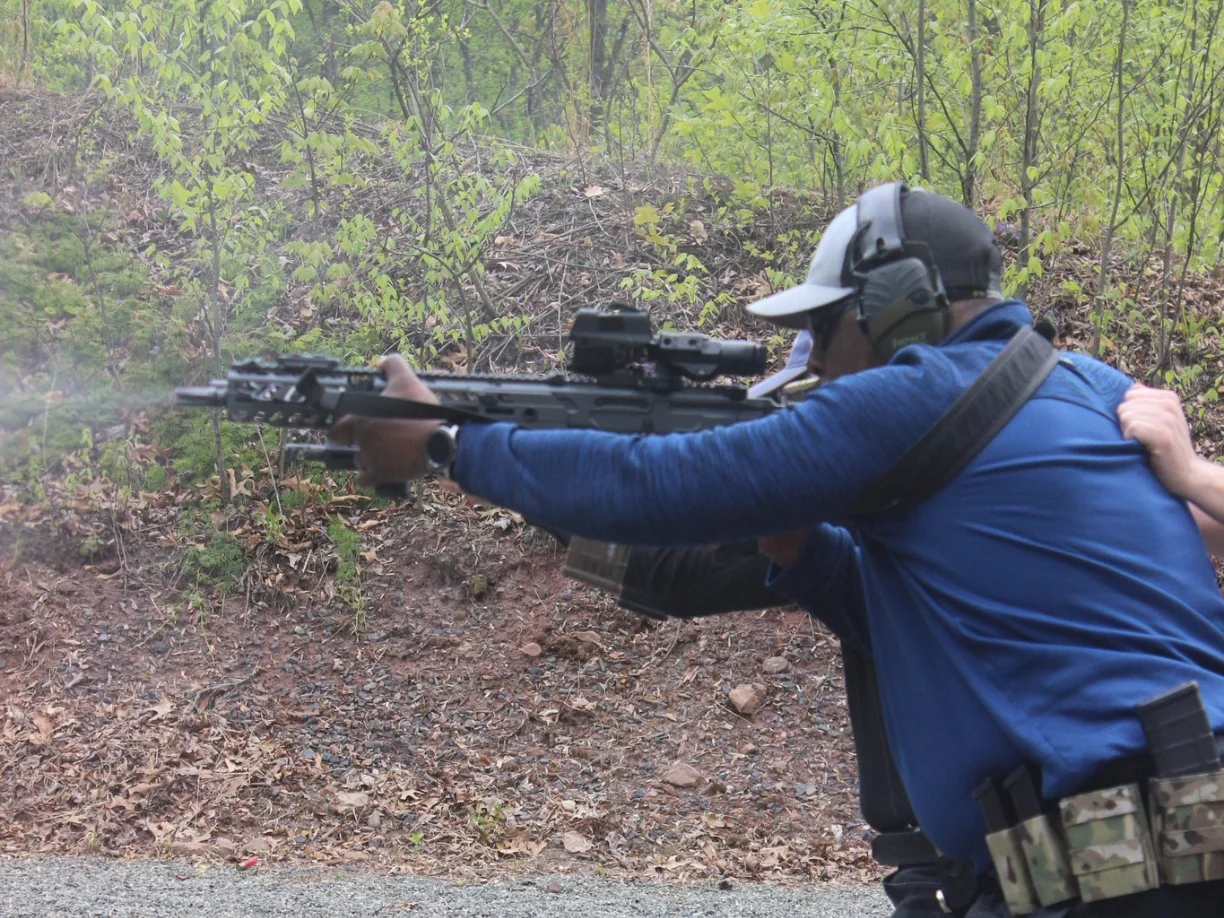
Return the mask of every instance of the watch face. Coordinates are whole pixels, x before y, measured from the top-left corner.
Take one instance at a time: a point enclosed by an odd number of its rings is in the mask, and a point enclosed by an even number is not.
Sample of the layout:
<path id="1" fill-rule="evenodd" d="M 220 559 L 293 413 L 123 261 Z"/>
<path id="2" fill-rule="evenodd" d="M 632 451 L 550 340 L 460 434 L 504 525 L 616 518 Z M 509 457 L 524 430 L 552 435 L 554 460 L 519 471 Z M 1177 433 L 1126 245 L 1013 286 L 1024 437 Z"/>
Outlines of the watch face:
<path id="1" fill-rule="evenodd" d="M 453 459 L 455 448 L 453 431 L 445 427 L 438 427 L 428 437 L 426 443 L 426 456 L 430 463 L 436 467 L 448 465 Z"/>

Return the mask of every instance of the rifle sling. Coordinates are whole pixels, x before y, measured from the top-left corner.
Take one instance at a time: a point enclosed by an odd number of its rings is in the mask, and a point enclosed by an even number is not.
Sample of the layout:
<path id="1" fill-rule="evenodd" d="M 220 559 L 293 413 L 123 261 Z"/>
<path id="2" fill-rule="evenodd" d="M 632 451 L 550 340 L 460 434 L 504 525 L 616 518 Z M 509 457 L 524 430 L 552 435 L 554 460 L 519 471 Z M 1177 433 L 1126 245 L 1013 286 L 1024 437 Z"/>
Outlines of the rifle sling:
<path id="1" fill-rule="evenodd" d="M 1060 354 L 1042 334 L 1027 326 L 1016 333 L 1005 348 L 939 419 L 885 474 L 875 481 L 850 511 L 851 516 L 873 516 L 927 499 L 956 477 L 994 438 L 1038 389 L 1060 360 Z"/>

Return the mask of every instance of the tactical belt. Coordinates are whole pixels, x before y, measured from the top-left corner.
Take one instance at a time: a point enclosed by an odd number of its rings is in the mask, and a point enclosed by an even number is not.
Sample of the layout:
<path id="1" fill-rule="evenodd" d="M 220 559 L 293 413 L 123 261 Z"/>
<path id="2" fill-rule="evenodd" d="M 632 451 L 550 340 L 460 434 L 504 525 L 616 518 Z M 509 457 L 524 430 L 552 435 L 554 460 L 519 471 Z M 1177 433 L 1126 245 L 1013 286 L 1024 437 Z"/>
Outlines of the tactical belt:
<path id="1" fill-rule="evenodd" d="M 1093 902 L 1145 892 L 1163 885 L 1180 885 L 1224 879 L 1224 733 L 1212 734 L 1196 683 L 1188 683 L 1140 705 L 1138 713 L 1148 739 L 1149 753 L 1118 759 L 1100 768 L 1085 791 L 1048 803 L 1039 796 L 1036 775 L 1024 765 L 1000 783 L 990 778 L 974 791 L 989 827 L 986 838 L 1004 898 L 1013 914 L 1021 915 L 1074 899 Z"/>

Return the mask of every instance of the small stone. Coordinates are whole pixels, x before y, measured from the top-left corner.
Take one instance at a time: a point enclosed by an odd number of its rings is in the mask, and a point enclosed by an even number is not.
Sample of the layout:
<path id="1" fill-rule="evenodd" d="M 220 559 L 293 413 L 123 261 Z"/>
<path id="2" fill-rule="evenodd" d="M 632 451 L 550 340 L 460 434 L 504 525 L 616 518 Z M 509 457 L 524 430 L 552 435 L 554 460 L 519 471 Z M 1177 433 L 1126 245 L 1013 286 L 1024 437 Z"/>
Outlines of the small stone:
<path id="1" fill-rule="evenodd" d="M 271 851 L 272 845 L 270 840 L 263 836 L 257 836 L 247 841 L 243 849 L 250 854 L 265 854 Z"/>
<path id="2" fill-rule="evenodd" d="M 814 795 L 816 791 L 815 785 L 811 783 L 804 783 L 806 784 L 797 785 L 795 789 L 796 796 L 801 798 Z"/>
<path id="3" fill-rule="evenodd" d="M 731 704 L 741 715 L 750 716 L 760 709 L 764 703 L 766 696 L 766 687 L 758 683 L 742 684 L 729 692 L 729 699 Z"/>
<path id="4" fill-rule="evenodd" d="M 378 829 L 381 825 L 381 816 L 377 813 L 373 813 L 367 818 L 366 822 L 367 826 L 372 829 Z"/>
<path id="5" fill-rule="evenodd" d="M 521 647 L 520 652 L 531 658 L 538 658 L 542 653 L 542 648 L 538 643 L 532 642 Z"/>
<path id="6" fill-rule="evenodd" d="M 746 742 L 740 746 L 740 753 L 744 755 L 754 755 L 759 752 L 759 748 L 754 744 L 750 742 Z"/>
<path id="7" fill-rule="evenodd" d="M 208 853 L 210 850 L 209 844 L 203 842 L 189 841 L 173 841 L 170 848 L 171 854 L 182 857 L 187 857 L 200 855 Z"/>
<path id="8" fill-rule="evenodd" d="M 573 854 L 581 854 L 591 850 L 592 844 L 586 837 L 575 831 L 568 831 L 562 835 L 562 844 L 566 851 Z"/>
<path id="9" fill-rule="evenodd" d="M 216 853 L 226 857 L 231 857 L 235 855 L 237 851 L 237 846 L 231 839 L 224 837 L 217 837 L 208 844 Z"/>
<path id="10" fill-rule="evenodd" d="M 561 892 L 561 884 L 556 880 L 552 880 L 546 885 L 546 893 L 556 894 Z"/>
<path id="11" fill-rule="evenodd" d="M 685 763 L 677 763 L 669 768 L 663 775 L 663 781 L 677 787 L 693 787 L 700 781 L 700 774 L 694 767 Z"/>
<path id="12" fill-rule="evenodd" d="M 789 661 L 784 657 L 778 656 L 774 656 L 766 659 L 763 663 L 762 667 L 764 671 L 769 674 L 776 674 L 786 671 L 790 665 Z"/>

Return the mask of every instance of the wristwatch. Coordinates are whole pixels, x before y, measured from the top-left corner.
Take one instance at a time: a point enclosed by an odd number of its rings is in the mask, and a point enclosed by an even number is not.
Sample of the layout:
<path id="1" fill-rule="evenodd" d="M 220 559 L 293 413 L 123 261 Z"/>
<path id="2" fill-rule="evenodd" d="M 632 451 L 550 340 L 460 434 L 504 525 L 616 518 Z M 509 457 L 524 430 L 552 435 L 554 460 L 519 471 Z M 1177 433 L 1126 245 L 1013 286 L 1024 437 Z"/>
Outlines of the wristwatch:
<path id="1" fill-rule="evenodd" d="M 431 431 L 425 442 L 425 448 L 428 470 L 435 476 L 450 479 L 451 471 L 457 453 L 457 435 L 460 428 L 458 424 L 441 424 Z"/>

